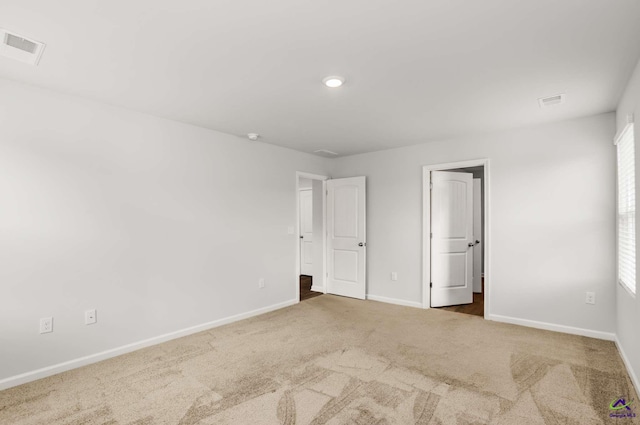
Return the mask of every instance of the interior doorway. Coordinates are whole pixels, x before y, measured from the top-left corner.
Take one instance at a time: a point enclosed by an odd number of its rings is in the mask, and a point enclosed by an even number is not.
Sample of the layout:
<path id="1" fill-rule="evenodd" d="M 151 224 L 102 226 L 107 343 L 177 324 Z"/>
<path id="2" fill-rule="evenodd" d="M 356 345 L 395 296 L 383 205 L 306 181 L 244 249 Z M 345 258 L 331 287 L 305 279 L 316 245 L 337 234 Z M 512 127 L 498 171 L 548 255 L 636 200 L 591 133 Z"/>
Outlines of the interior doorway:
<path id="1" fill-rule="evenodd" d="M 329 294 L 361 299 L 366 299 L 366 176 L 361 176 L 333 179 L 324 176 L 301 172 L 296 172 L 296 263 L 295 270 L 296 294 L 298 301 L 329 293 Z"/>
<path id="2" fill-rule="evenodd" d="M 423 229 L 424 227 L 423 244 L 424 249 L 423 308 L 437 307 L 442 309 L 484 317 L 489 314 L 488 238 L 488 159 L 457 163 L 441 164 L 424 167 L 423 174 L 425 181 Z"/>
<path id="3" fill-rule="evenodd" d="M 297 299 L 301 301 L 325 294 L 326 256 L 326 181 L 329 177 L 307 173 L 296 172 L 296 217 L 297 221 L 296 230 L 296 287 Z"/>

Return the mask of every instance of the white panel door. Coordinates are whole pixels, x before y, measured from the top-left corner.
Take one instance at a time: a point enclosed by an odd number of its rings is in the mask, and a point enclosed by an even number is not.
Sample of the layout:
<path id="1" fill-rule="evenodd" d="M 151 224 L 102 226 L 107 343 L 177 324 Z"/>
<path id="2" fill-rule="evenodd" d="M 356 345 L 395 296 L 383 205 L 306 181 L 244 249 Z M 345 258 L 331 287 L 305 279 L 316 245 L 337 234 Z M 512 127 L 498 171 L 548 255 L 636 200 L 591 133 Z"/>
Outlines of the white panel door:
<path id="1" fill-rule="evenodd" d="M 431 198 L 431 307 L 465 304 L 473 303 L 472 280 L 473 252 L 473 193 L 472 174 L 454 172 L 432 171 L 431 176 L 432 185 Z"/>
<path id="2" fill-rule="evenodd" d="M 299 207 L 300 215 L 300 273 L 303 275 L 313 276 L 313 211 L 312 190 L 301 190 L 299 193 L 300 209 Z"/>
<path id="3" fill-rule="evenodd" d="M 327 292 L 333 294 L 356 298 L 365 299 L 366 289 L 366 278 L 365 274 L 366 264 L 365 177 L 354 177 L 352 178 L 336 179 L 327 181 L 327 226 L 328 230 L 327 241 L 328 254 L 327 259 Z"/>
<path id="4" fill-rule="evenodd" d="M 482 293 L 482 250 L 483 244 L 481 243 L 482 239 L 482 206 L 481 183 L 481 179 L 477 178 L 473 178 L 473 237 L 474 241 L 473 256 L 473 293 Z"/>

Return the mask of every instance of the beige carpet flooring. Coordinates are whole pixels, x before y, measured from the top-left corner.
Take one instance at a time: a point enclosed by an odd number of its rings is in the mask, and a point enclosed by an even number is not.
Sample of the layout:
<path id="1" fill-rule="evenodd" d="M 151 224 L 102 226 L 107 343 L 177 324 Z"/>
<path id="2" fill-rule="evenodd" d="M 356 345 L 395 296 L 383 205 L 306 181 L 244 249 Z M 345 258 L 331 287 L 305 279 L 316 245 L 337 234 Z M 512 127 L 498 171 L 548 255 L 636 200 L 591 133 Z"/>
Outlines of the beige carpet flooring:
<path id="1" fill-rule="evenodd" d="M 610 418 L 610 402 L 619 397 L 637 400 L 617 350 L 611 342 L 485 321 L 478 317 L 433 309 L 423 310 L 324 295 L 269 314 L 200 333 L 0 392 L 0 424 L 33 424 L 290 424 L 509 424 L 636 424 L 639 420 Z M 631 405 L 640 416 L 640 405 Z"/>

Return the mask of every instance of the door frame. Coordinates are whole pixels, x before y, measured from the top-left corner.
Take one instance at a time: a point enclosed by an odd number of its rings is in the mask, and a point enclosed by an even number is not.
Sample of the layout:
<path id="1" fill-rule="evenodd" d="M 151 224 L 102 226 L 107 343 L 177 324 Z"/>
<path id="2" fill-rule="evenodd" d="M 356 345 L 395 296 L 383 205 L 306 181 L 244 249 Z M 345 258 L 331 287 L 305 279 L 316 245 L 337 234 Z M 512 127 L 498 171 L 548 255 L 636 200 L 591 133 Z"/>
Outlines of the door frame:
<path id="1" fill-rule="evenodd" d="M 295 179 L 295 200 L 296 204 L 295 211 L 296 215 L 295 238 L 296 249 L 295 272 L 295 276 L 294 280 L 295 284 L 296 302 L 300 302 L 300 261 L 301 257 L 300 238 L 300 195 L 299 178 L 305 178 L 322 181 L 322 200 L 323 204 L 322 213 L 322 234 L 320 239 L 323 247 L 322 254 L 322 263 L 319 270 L 320 280 L 320 285 L 315 284 L 312 286 L 320 286 L 323 293 L 327 294 L 326 275 L 327 260 L 326 245 L 326 239 L 327 217 L 326 206 L 327 202 L 326 187 L 326 182 L 331 177 L 311 173 L 296 171 Z M 315 234 L 313 239 L 316 240 Z"/>
<path id="2" fill-rule="evenodd" d="M 492 285 L 490 283 L 491 275 L 490 264 L 491 252 L 490 237 L 491 233 L 490 228 L 490 161 L 487 157 L 479 159 L 437 164 L 425 165 L 423 167 L 422 179 L 423 183 L 423 227 L 422 243 L 423 247 L 422 270 L 422 308 L 426 309 L 430 309 L 431 292 L 430 288 L 431 266 L 431 199 L 430 195 L 431 177 L 431 171 L 443 171 L 455 169 L 480 166 L 484 167 L 483 183 L 484 195 L 484 278 L 485 282 L 484 299 L 484 319 L 490 318 L 490 305 Z"/>

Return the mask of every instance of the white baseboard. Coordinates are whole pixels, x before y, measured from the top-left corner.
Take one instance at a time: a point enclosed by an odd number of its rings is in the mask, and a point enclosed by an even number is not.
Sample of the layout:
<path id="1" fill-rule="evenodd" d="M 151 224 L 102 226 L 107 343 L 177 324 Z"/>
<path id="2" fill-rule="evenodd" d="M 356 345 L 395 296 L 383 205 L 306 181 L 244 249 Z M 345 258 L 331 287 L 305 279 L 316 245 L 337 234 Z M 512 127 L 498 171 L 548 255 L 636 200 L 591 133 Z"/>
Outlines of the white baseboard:
<path id="1" fill-rule="evenodd" d="M 489 320 L 506 323 L 547 330 L 571 334 L 595 338 L 604 340 L 613 341 L 615 340 L 615 334 L 608 332 L 598 331 L 568 326 L 530 320 L 492 314 L 485 318 Z"/>
<path id="2" fill-rule="evenodd" d="M 419 302 L 408 301 L 399 299 L 390 298 L 379 296 L 367 294 L 366 299 L 370 300 L 375 301 L 405 306 L 417 308 L 422 308 L 422 304 Z"/>
<path id="3" fill-rule="evenodd" d="M 321 286 L 312 285 L 310 289 L 311 289 L 311 291 L 324 293 L 324 288 Z"/>
<path id="4" fill-rule="evenodd" d="M 615 339 L 616 348 L 617 347 L 631 380 L 636 392 L 636 394 L 640 396 L 640 381 L 635 373 L 627 356 L 616 334 Z"/>
<path id="5" fill-rule="evenodd" d="M 50 376 L 66 371 L 101 361 L 157 344 L 217 327 L 234 322 L 256 316 L 290 306 L 298 303 L 298 300 L 290 300 L 284 302 L 228 317 L 205 323 L 133 343 L 65 362 L 10 377 L 0 380 L 0 390 L 2 390 Z"/>

